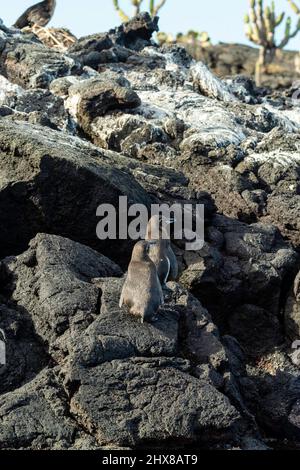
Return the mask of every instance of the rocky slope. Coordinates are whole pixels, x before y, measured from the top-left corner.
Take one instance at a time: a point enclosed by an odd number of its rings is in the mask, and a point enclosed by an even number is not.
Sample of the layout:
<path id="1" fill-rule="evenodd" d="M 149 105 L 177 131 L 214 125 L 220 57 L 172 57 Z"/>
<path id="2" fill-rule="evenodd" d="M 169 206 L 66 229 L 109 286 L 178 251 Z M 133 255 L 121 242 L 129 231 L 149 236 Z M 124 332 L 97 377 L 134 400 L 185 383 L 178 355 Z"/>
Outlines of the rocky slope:
<path id="1" fill-rule="evenodd" d="M 203 61 L 210 67 L 213 72 L 222 77 L 239 74 L 246 75 L 254 78 L 255 74 L 255 67 L 259 52 L 257 48 L 241 44 L 227 43 L 221 43 L 216 45 L 212 45 L 204 48 L 196 45 L 187 45 L 188 52 L 197 60 Z M 268 65 L 262 75 L 262 82 L 264 86 L 274 89 L 284 90 L 300 79 L 298 68 L 299 52 L 286 50 L 278 50 L 274 61 Z"/>
<path id="2" fill-rule="evenodd" d="M 299 268 L 300 226 L 300 156 L 300 106 L 291 98 L 292 90 L 272 94 L 255 88 L 250 79 L 237 76 L 221 81 L 200 62 L 194 62 L 184 49 L 175 46 L 158 48 L 151 38 L 159 26 L 146 13 L 107 33 L 82 38 L 64 54 L 42 45 L 35 37 L 0 25 L 0 275 L 0 327 L 7 335 L 7 366 L 0 366 L 0 449 L 77 449 L 195 446 L 200 449 L 259 449 L 300 445 L 300 356 L 291 346 L 300 336 L 298 283 L 293 284 Z M 129 203 L 201 203 L 205 205 L 206 244 L 199 252 L 187 252 L 179 242 L 174 246 L 180 265 L 179 283 L 172 283 L 157 323 L 141 325 L 117 304 L 133 244 L 127 240 L 101 242 L 96 236 L 96 209 L 102 202 L 117 205 L 119 196 L 127 196 Z"/>

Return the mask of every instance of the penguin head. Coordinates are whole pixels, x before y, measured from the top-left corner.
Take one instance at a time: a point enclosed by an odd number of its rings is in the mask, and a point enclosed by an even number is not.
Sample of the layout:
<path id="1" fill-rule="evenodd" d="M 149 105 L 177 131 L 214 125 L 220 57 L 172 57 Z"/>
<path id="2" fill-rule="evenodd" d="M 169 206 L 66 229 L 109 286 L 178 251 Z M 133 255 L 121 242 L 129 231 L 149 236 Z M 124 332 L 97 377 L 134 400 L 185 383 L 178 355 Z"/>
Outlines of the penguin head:
<path id="1" fill-rule="evenodd" d="M 162 214 L 156 214 L 151 217 L 148 223 L 147 228 L 147 237 L 145 237 L 149 240 L 154 239 L 166 238 L 170 238 L 169 232 L 168 230 L 168 226 L 175 223 L 176 219 L 172 217 L 167 218 Z"/>

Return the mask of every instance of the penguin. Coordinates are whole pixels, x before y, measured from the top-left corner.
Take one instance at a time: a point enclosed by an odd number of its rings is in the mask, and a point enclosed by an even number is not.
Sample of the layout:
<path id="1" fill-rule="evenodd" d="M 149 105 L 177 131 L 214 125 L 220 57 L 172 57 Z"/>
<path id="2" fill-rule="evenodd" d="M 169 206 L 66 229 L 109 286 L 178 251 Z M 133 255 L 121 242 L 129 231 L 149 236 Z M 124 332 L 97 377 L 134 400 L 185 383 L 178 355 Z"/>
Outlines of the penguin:
<path id="1" fill-rule="evenodd" d="M 174 223 L 174 219 L 168 219 L 161 215 L 153 215 L 149 221 L 147 227 L 146 240 L 156 241 L 150 246 L 149 255 L 150 259 L 152 260 L 156 267 L 160 281 L 163 287 L 166 288 L 167 281 L 171 280 L 175 281 L 178 276 L 178 263 L 174 252 L 172 248 L 169 236 L 166 230 L 166 226 L 169 224 Z"/>
<path id="2" fill-rule="evenodd" d="M 32 26 L 45 27 L 49 23 L 54 13 L 56 5 L 56 0 L 45 0 L 38 3 L 28 8 L 20 17 L 13 26 L 19 29 L 22 29 L 26 27 L 34 27 Z"/>
<path id="3" fill-rule="evenodd" d="M 128 272 L 121 294 L 119 305 L 120 309 L 124 304 L 128 306 L 131 314 L 141 318 L 141 323 L 154 321 L 159 308 L 164 302 L 163 292 L 161 287 L 156 268 L 154 264 L 149 257 L 149 248 L 153 242 L 144 240 L 137 243 L 134 247 L 131 260 L 128 268 Z"/>
<path id="4" fill-rule="evenodd" d="M 170 272 L 170 266 L 171 264 L 168 255 L 168 251 L 170 247 L 170 241 L 166 239 L 159 239 L 157 240 L 153 240 L 153 244 L 150 245 L 149 252 L 149 256 L 152 261 L 156 267 L 158 276 L 161 284 L 163 288 L 166 288 L 166 284 L 169 278 Z"/>

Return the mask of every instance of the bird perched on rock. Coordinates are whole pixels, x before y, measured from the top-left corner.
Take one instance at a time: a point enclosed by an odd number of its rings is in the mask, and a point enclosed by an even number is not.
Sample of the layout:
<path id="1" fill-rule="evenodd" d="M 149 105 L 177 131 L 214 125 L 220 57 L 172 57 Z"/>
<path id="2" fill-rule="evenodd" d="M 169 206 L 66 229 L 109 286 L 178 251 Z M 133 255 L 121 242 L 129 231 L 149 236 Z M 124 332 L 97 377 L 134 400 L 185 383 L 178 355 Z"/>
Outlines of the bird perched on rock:
<path id="1" fill-rule="evenodd" d="M 56 0 L 45 0 L 38 3 L 28 8 L 19 18 L 13 26 L 19 29 L 22 29 L 26 27 L 35 27 L 33 26 L 43 27 L 47 25 L 50 21 L 54 13 L 56 5 Z"/>
<path id="2" fill-rule="evenodd" d="M 122 290 L 119 306 L 121 308 L 124 304 L 128 306 L 131 314 L 141 318 L 141 322 L 155 320 L 155 316 L 159 308 L 164 302 L 163 294 L 155 265 L 151 260 L 148 253 L 152 242 L 144 241 L 140 241 L 134 247 L 131 260 L 128 269 L 127 277 Z"/>
<path id="3" fill-rule="evenodd" d="M 150 259 L 152 260 L 156 267 L 161 284 L 165 288 L 168 280 L 176 280 L 178 276 L 178 263 L 169 238 L 166 227 L 175 221 L 160 215 L 153 215 L 149 221 L 147 227 L 146 239 L 155 242 L 150 245 L 149 254 Z"/>

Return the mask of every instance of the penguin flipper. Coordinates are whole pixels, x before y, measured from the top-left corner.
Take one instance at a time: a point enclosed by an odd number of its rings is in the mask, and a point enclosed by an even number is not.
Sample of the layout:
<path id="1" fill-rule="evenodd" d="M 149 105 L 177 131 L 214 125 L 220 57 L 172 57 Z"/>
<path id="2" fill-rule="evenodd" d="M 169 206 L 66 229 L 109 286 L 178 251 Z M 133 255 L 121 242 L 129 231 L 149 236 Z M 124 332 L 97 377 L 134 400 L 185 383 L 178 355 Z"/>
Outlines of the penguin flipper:
<path id="1" fill-rule="evenodd" d="M 300 272 L 299 272 L 295 279 L 294 284 L 294 294 L 297 299 L 298 290 L 300 285 Z"/>
<path id="2" fill-rule="evenodd" d="M 123 289 L 122 291 L 119 303 L 119 308 L 122 308 L 124 301 L 124 296 Z"/>

